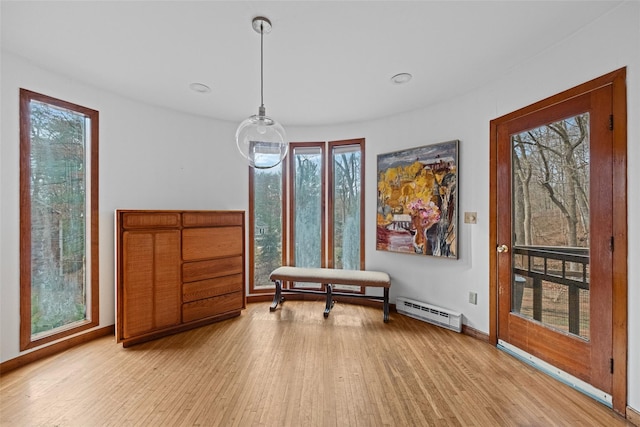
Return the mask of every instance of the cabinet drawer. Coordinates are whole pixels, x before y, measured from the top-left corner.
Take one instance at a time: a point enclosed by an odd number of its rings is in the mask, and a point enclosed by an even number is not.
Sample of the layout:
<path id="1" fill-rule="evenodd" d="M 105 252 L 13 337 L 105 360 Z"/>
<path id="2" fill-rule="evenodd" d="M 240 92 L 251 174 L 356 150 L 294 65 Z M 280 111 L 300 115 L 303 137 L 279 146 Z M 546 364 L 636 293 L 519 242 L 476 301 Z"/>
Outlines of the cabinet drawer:
<path id="1" fill-rule="evenodd" d="M 243 226 L 244 212 L 242 211 L 203 211 L 201 212 L 187 212 L 183 213 L 183 223 L 184 227 L 195 227 L 218 226 Z"/>
<path id="2" fill-rule="evenodd" d="M 126 229 L 139 228 L 153 228 L 174 227 L 178 227 L 180 224 L 180 213 L 175 212 L 157 213 L 152 213 L 136 212 L 134 213 L 122 213 L 122 227 Z"/>
<path id="3" fill-rule="evenodd" d="M 183 322 L 188 322 L 241 309 L 243 308 L 243 301 L 242 292 L 235 292 L 233 293 L 227 294 L 183 304 Z"/>
<path id="4" fill-rule="evenodd" d="M 207 298 L 225 294 L 233 292 L 242 291 L 243 281 L 242 283 L 243 274 L 234 274 L 236 275 L 222 277 L 183 284 L 182 301 L 185 303 Z"/>
<path id="5" fill-rule="evenodd" d="M 243 271 L 243 259 L 242 254 L 238 256 L 209 260 L 184 263 L 182 267 L 183 278 L 183 282 L 191 282 L 236 274 L 241 274 Z"/>
<path id="6" fill-rule="evenodd" d="M 230 256 L 242 254 L 244 238 L 242 227 L 237 227 L 222 227 L 202 228 L 184 229 L 182 234 L 183 242 L 182 253 L 184 261 L 189 261 Z"/>

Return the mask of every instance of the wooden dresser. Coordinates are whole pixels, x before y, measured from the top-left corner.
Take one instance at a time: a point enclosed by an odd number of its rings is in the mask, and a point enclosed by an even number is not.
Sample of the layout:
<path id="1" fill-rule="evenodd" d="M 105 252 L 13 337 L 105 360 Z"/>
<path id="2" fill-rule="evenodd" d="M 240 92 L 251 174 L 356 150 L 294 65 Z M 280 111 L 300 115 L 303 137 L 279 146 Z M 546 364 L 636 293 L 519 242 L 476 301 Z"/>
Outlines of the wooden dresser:
<path id="1" fill-rule="evenodd" d="M 238 316 L 245 307 L 245 253 L 244 246 L 245 224 L 243 211 L 196 211 L 116 210 L 116 338 L 125 347 L 214 322 Z"/>

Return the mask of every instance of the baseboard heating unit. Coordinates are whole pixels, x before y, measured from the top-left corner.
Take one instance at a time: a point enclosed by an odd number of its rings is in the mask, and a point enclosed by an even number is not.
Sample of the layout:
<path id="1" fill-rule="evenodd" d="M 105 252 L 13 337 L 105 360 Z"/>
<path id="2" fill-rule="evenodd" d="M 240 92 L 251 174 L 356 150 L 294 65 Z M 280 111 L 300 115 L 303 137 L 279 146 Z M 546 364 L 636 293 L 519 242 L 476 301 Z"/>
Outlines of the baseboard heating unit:
<path id="1" fill-rule="evenodd" d="M 443 308 L 403 297 L 396 297 L 396 308 L 397 312 L 405 315 L 455 331 L 460 333 L 462 329 L 462 314 Z"/>

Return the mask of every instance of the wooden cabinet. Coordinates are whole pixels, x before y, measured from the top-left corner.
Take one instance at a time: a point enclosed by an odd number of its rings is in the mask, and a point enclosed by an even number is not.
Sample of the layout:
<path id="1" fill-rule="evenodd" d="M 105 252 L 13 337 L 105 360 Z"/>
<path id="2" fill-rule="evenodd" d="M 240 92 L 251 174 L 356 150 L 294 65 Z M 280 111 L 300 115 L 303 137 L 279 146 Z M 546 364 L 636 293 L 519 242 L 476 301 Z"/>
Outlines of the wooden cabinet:
<path id="1" fill-rule="evenodd" d="M 126 339 L 138 336 L 154 330 L 178 325 L 181 321 L 180 266 L 180 230 L 131 230 L 123 233 L 122 244 L 122 253 L 127 255 L 123 258 L 122 281 L 122 337 Z"/>
<path id="2" fill-rule="evenodd" d="M 151 211 L 117 210 L 116 215 L 116 252 L 117 308 L 116 333 L 118 342 L 122 342 L 124 347 L 239 315 L 245 304 L 244 211 Z"/>

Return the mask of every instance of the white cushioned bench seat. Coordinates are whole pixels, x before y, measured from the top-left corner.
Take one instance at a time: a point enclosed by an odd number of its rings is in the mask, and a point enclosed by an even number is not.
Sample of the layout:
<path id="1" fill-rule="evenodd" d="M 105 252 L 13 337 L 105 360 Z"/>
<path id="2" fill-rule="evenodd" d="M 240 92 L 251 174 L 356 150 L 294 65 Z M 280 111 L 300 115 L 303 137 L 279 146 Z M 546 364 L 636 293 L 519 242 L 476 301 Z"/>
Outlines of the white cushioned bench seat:
<path id="1" fill-rule="evenodd" d="M 332 295 L 338 295 L 359 298 L 364 298 L 383 301 L 383 321 L 388 323 L 389 311 L 389 288 L 391 284 L 390 276 L 385 272 L 362 270 L 349 270 L 325 268 L 309 268 L 289 266 L 283 266 L 274 270 L 270 275 L 270 279 L 275 282 L 276 290 L 270 311 L 274 311 L 279 303 L 284 302 L 283 292 L 294 293 L 309 293 L 326 295 L 326 303 L 324 317 L 327 317 L 333 305 Z M 380 297 L 360 294 L 338 293 L 332 291 L 332 285 L 353 285 L 365 287 L 384 287 L 384 296 Z M 322 283 L 326 290 L 321 291 L 302 289 L 281 289 L 284 281 L 295 282 Z"/>

